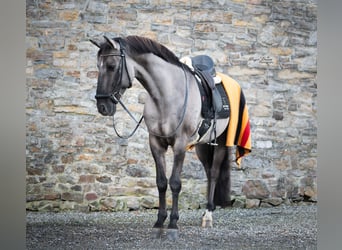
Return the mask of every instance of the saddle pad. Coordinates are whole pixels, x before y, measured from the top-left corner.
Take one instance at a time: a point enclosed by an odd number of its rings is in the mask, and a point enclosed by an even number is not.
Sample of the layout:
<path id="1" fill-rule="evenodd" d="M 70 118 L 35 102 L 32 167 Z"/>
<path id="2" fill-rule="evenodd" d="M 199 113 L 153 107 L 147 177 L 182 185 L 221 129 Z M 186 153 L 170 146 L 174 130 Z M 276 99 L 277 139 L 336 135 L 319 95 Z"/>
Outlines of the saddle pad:
<path id="1" fill-rule="evenodd" d="M 236 164 L 240 165 L 242 157 L 250 153 L 252 144 L 251 143 L 251 132 L 248 111 L 247 104 L 245 99 L 244 94 L 239 84 L 233 79 L 228 76 L 221 73 L 217 72 L 217 75 L 222 79 L 223 85 L 227 92 L 229 96 L 230 104 L 230 118 L 228 126 L 227 135 L 226 146 L 232 146 L 236 145 Z"/>

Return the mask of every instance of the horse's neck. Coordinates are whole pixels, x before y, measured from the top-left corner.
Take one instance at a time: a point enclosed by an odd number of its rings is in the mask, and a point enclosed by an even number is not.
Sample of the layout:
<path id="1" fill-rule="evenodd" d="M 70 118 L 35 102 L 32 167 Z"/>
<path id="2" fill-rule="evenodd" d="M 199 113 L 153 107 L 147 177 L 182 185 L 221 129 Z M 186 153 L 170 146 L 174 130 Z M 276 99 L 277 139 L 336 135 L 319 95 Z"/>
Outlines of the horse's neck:
<path id="1" fill-rule="evenodd" d="M 167 134 L 174 130 L 174 123 L 180 120 L 185 104 L 187 88 L 188 83 L 186 82 L 185 73 L 181 67 L 171 64 L 156 56 L 151 54 L 149 54 L 144 57 L 137 60 L 136 69 L 136 77 L 139 81 L 149 93 L 149 97 L 146 101 L 144 109 L 144 114 L 146 125 L 148 126 L 149 130 L 159 134 Z"/>
<path id="2" fill-rule="evenodd" d="M 156 56 L 151 54 L 147 54 L 137 60 L 136 77 L 141 83 L 155 102 L 157 106 L 165 104 L 172 101 L 175 97 L 181 98 L 184 94 L 185 86 L 185 82 L 184 71 L 179 67 L 175 65 L 171 64 Z"/>

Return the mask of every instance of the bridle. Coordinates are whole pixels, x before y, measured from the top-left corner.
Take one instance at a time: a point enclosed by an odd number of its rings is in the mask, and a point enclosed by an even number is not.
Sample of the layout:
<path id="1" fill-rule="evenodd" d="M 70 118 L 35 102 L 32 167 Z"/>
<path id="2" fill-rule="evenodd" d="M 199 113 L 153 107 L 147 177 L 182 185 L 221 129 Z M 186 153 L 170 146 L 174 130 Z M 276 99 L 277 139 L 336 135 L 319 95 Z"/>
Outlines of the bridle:
<path id="1" fill-rule="evenodd" d="M 96 100 L 101 99 L 109 99 L 115 104 L 119 103 L 134 121 L 136 122 L 136 126 L 132 132 L 127 136 L 123 136 L 118 133 L 115 126 L 114 115 L 113 118 L 113 127 L 115 132 L 117 136 L 123 139 L 127 139 L 134 135 L 134 134 L 140 125 L 144 117 L 143 114 L 138 121 L 123 103 L 120 99 L 126 89 L 126 88 L 121 88 L 117 91 L 113 86 L 113 92 L 109 94 L 96 94 L 95 96 Z M 125 69 L 127 76 L 129 80 L 129 85 L 127 88 L 130 88 L 132 85 L 132 81 L 129 75 L 126 60 L 125 49 L 121 41 L 122 40 L 118 40 L 120 47 L 120 53 L 110 53 L 99 56 L 101 57 L 116 56 L 120 56 L 120 62 L 119 71 L 121 71 L 119 81 L 119 87 L 122 83 L 123 73 L 123 68 Z M 188 78 L 183 64 L 182 69 L 184 73 L 186 86 L 185 87 L 185 95 L 182 113 L 181 118 L 175 130 L 167 135 L 162 135 L 149 131 L 152 135 L 164 138 L 168 138 L 172 136 L 177 133 L 177 132 L 184 120 L 188 102 L 188 97 L 189 87 Z M 113 85 L 114 86 L 114 82 Z"/>
<path id="2" fill-rule="evenodd" d="M 118 87 L 122 85 L 123 72 L 124 73 L 123 69 L 125 69 L 127 76 L 129 80 L 129 84 L 128 88 L 132 87 L 132 81 L 129 75 L 129 74 L 126 61 L 125 49 L 120 39 L 119 41 L 120 49 L 120 53 L 110 53 L 102 55 L 100 55 L 100 57 L 117 56 L 121 57 L 120 58 L 120 64 L 119 69 L 120 75 L 118 83 Z M 114 83 L 113 81 L 113 92 L 109 94 L 96 94 L 95 96 L 96 100 L 101 99 L 110 99 L 113 103 L 117 104 L 125 90 L 125 88 L 120 88 L 119 90 L 115 90 Z"/>
<path id="3" fill-rule="evenodd" d="M 130 116 L 137 124 L 134 130 L 127 136 L 123 136 L 119 134 L 115 126 L 114 117 L 113 115 L 113 127 L 115 132 L 117 136 L 123 139 L 127 139 L 131 137 L 135 132 L 140 125 L 143 119 L 142 115 L 138 122 L 130 111 L 127 108 L 120 99 L 124 92 L 125 92 L 126 88 L 121 88 L 119 90 L 115 90 L 114 83 L 113 81 L 113 92 L 109 94 L 96 94 L 95 97 L 96 100 L 103 99 L 110 99 L 114 104 L 118 104 L 119 103 Z M 129 75 L 129 74 L 126 61 L 125 49 L 120 39 L 119 41 L 120 49 L 120 53 L 110 53 L 102 55 L 99 57 L 118 56 L 120 57 L 120 64 L 119 69 L 120 75 L 118 83 L 118 87 L 122 85 L 122 80 L 124 71 L 121 69 L 125 69 L 127 77 L 129 80 L 129 85 L 127 88 L 130 88 L 132 85 L 132 81 Z"/>

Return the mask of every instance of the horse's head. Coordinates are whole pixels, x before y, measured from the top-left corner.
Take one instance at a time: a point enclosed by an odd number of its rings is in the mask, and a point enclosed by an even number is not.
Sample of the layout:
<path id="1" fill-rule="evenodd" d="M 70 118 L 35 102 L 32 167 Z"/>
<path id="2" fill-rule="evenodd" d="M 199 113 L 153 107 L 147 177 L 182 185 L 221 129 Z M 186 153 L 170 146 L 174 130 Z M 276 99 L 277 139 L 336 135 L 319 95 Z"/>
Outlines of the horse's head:
<path id="1" fill-rule="evenodd" d="M 99 113 L 105 116 L 111 116 L 115 114 L 116 110 L 116 105 L 121 96 L 128 87 L 129 89 L 132 85 L 132 79 L 130 76 L 132 72 L 127 65 L 126 52 L 123 44 L 122 44 L 120 39 L 115 39 L 115 40 L 105 37 L 105 43 L 99 44 L 91 39 L 90 41 L 99 48 L 97 59 L 97 65 L 99 72 L 98 77 L 97 88 L 95 97 L 97 102 L 97 106 Z"/>

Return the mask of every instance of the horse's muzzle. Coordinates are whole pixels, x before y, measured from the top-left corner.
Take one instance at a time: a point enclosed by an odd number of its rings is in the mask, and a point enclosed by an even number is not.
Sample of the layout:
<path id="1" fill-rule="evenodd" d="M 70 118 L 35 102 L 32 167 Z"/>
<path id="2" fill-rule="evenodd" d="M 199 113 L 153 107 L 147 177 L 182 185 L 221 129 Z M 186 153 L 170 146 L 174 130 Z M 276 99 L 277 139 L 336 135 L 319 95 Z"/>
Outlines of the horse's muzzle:
<path id="1" fill-rule="evenodd" d="M 113 116 L 116 111 L 116 106 L 113 102 L 103 101 L 98 101 L 97 104 L 98 112 L 104 116 Z"/>

